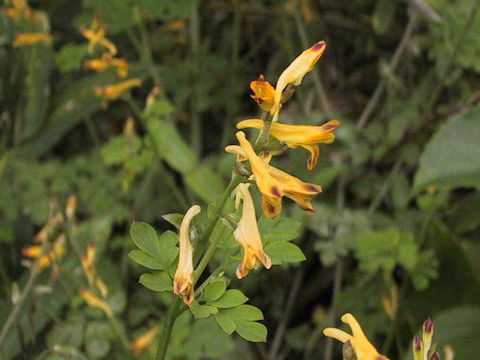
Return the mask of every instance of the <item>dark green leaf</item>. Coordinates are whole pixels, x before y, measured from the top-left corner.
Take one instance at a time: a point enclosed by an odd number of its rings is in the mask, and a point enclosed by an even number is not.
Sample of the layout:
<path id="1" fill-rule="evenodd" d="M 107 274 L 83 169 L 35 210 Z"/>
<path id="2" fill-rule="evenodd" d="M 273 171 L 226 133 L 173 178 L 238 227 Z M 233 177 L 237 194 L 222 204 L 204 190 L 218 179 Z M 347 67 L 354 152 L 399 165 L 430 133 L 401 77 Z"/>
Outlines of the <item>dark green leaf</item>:
<path id="1" fill-rule="evenodd" d="M 155 230 L 151 226 L 146 223 L 140 222 L 134 222 L 130 228 L 130 232 L 132 239 L 137 246 L 146 253 L 151 256 L 155 258 L 160 258 L 160 249 L 157 234 Z"/>
<path id="2" fill-rule="evenodd" d="M 248 341 L 255 342 L 266 342 L 267 333 L 267 329 L 264 325 L 257 322 L 251 321 L 247 321 L 237 320 L 235 322 L 236 326 L 236 330 L 239 335 Z"/>
<path id="3" fill-rule="evenodd" d="M 269 243 L 265 246 L 264 251 L 271 257 L 272 264 L 276 265 L 280 264 L 284 262 L 298 262 L 306 260 L 305 256 L 299 247 L 292 243 L 285 241 L 278 241 Z"/>
<path id="4" fill-rule="evenodd" d="M 224 280 L 216 280 L 218 281 L 214 281 L 208 285 L 205 289 L 204 295 L 205 301 L 210 302 L 212 302 L 218 299 L 223 295 L 224 295 L 226 288 L 226 284 Z"/>
<path id="5" fill-rule="evenodd" d="M 232 289 L 228 290 L 218 299 L 215 301 L 209 303 L 219 308 L 231 308 L 236 307 L 245 303 L 249 299 L 239 290 L 235 289 Z"/>

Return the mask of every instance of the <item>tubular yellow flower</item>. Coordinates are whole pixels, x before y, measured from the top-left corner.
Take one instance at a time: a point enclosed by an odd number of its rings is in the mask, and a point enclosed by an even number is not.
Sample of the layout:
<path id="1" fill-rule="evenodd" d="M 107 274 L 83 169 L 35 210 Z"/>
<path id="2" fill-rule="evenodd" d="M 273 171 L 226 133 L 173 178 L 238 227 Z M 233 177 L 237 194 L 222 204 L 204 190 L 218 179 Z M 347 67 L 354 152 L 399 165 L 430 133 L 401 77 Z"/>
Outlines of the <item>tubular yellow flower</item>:
<path id="1" fill-rule="evenodd" d="M 134 78 L 118 83 L 99 88 L 94 88 L 94 94 L 99 97 L 103 99 L 104 101 L 109 100 L 115 100 L 121 96 L 127 91 L 132 88 L 141 86 L 141 79 Z"/>
<path id="2" fill-rule="evenodd" d="M 123 78 L 128 76 L 129 64 L 125 59 L 117 58 L 113 58 L 111 54 L 107 53 L 96 59 L 90 59 L 85 61 L 84 65 L 86 69 L 92 70 L 98 72 L 102 72 L 108 69 L 113 66 L 117 68 L 117 73 L 119 77 Z"/>
<path id="3" fill-rule="evenodd" d="M 17 47 L 33 45 L 40 43 L 50 43 L 53 39 L 52 35 L 48 33 L 20 33 L 18 34 L 17 34 L 13 43 L 13 47 Z"/>
<path id="4" fill-rule="evenodd" d="M 320 143 L 329 144 L 333 142 L 335 138 L 333 131 L 340 126 L 340 122 L 337 120 L 332 120 L 320 126 L 298 125 L 293 125 L 278 123 L 279 122 L 272 123 L 269 134 L 273 136 L 278 140 L 286 144 L 291 148 L 303 147 L 311 153 L 307 163 L 307 167 L 310 171 L 314 169 L 317 163 L 320 151 L 318 144 Z M 248 119 L 242 121 L 237 124 L 238 129 L 250 128 L 263 129 L 264 121 L 260 119 Z"/>
<path id="5" fill-rule="evenodd" d="M 34 259 L 37 259 L 39 268 L 41 270 L 51 265 L 54 260 L 64 255 L 66 251 L 65 242 L 66 244 L 66 238 L 64 234 L 63 234 L 58 237 L 53 246 L 53 249 L 46 254 L 42 254 L 42 245 L 37 245 L 26 247 L 22 249 L 22 254 L 27 257 Z"/>
<path id="6" fill-rule="evenodd" d="M 96 270 L 94 264 L 96 253 L 96 248 L 95 244 L 91 243 L 87 245 L 87 253 L 81 257 L 81 262 L 84 272 L 87 277 L 89 284 L 93 284 L 94 283 L 94 279 L 96 275 Z"/>
<path id="7" fill-rule="evenodd" d="M 113 315 L 113 311 L 106 301 L 103 300 L 98 297 L 87 289 L 81 289 L 80 292 L 81 295 L 85 301 L 89 306 L 95 307 L 105 312 L 105 313 L 108 317 L 112 317 Z"/>
<path id="8" fill-rule="evenodd" d="M 33 23 L 35 19 L 34 11 L 33 13 L 32 9 L 28 6 L 28 4 L 26 0 L 12 0 L 12 3 L 13 7 L 4 9 L 5 14 L 16 21 L 22 20 L 23 19 L 28 20 Z"/>
<path id="9" fill-rule="evenodd" d="M 249 86 L 254 93 L 254 95 L 250 95 L 264 111 L 270 111 L 274 103 L 275 91 L 274 87 L 267 81 L 265 80 L 263 75 L 260 75 L 258 80 L 252 81 Z"/>
<path id="10" fill-rule="evenodd" d="M 278 80 L 275 89 L 274 103 L 270 111 L 271 114 L 278 116 L 278 112 L 281 106 L 282 94 L 284 89 L 290 84 L 297 86 L 301 84 L 304 76 L 313 69 L 314 66 L 326 49 L 326 43 L 323 41 L 319 41 L 311 47 L 303 52 L 283 71 Z"/>
<path id="11" fill-rule="evenodd" d="M 193 262 L 193 250 L 189 238 L 189 228 L 192 220 L 201 210 L 200 206 L 194 204 L 186 213 L 182 221 L 179 232 L 179 260 L 173 283 L 173 290 L 176 295 L 181 295 L 185 304 L 189 306 L 191 305 L 194 299 Z"/>
<path id="12" fill-rule="evenodd" d="M 93 53 L 95 47 L 100 46 L 106 48 L 109 53 L 113 56 L 117 53 L 117 48 L 110 40 L 106 39 L 106 27 L 101 25 L 100 19 L 97 15 L 93 20 L 90 29 L 82 28 L 80 31 L 83 36 L 89 41 L 88 52 Z"/>
<path id="13" fill-rule="evenodd" d="M 132 341 L 131 347 L 134 351 L 134 355 L 137 356 L 144 352 L 146 350 L 147 350 L 151 343 L 155 338 L 158 334 L 159 330 L 158 326 L 154 326 L 147 332 L 143 335 L 139 337 L 133 342 Z"/>
<path id="14" fill-rule="evenodd" d="M 358 360 L 389 360 L 384 356 L 380 355 L 375 348 L 369 341 L 365 335 L 358 321 L 349 313 L 347 313 L 342 316 L 341 320 L 350 326 L 353 336 L 339 329 L 333 328 L 327 328 L 322 331 L 324 335 L 338 340 L 343 343 L 350 342 L 355 352 L 356 358 Z"/>
<path id="15" fill-rule="evenodd" d="M 314 212 L 313 208 L 310 202 L 311 198 L 322 191 L 321 186 L 304 182 L 299 179 L 268 164 L 257 155 L 255 153 L 251 145 L 245 137 L 244 132 L 237 132 L 237 138 L 240 142 L 240 146 L 227 146 L 225 151 L 236 154 L 238 160 L 248 159 L 252 168 L 257 186 L 262 194 L 262 208 L 265 215 L 271 218 L 275 217 L 281 212 L 282 204 L 282 196 L 286 196 L 296 202 L 302 210 L 310 214 Z"/>
<path id="16" fill-rule="evenodd" d="M 247 275 L 250 270 L 254 269 L 257 263 L 257 259 L 262 263 L 265 268 L 269 269 L 272 266 L 271 261 L 268 255 L 264 253 L 262 242 L 258 228 L 253 201 L 246 185 L 242 183 L 237 188 L 237 192 L 239 196 L 238 200 L 242 200 L 243 204 L 242 211 L 242 216 L 235 231 L 233 233 L 235 239 L 240 243 L 243 248 L 244 252 L 243 260 L 239 265 L 236 272 L 237 277 L 241 279 Z"/>
<path id="17" fill-rule="evenodd" d="M 72 194 L 68 197 L 66 206 L 65 210 L 65 214 L 67 218 L 68 219 L 72 219 L 75 215 L 78 203 L 78 200 L 76 196 Z"/>

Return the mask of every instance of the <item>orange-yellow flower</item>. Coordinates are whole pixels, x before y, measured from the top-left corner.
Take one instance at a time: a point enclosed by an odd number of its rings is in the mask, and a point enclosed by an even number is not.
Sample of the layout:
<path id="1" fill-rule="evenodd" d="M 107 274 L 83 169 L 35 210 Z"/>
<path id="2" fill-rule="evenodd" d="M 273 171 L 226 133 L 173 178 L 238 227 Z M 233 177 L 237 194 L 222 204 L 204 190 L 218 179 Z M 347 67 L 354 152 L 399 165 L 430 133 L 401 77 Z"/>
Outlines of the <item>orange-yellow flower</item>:
<path id="1" fill-rule="evenodd" d="M 325 336 L 331 337 L 345 343 L 349 341 L 354 350 L 357 360 L 389 360 L 384 356 L 380 355 L 375 348 L 369 341 L 365 335 L 360 325 L 351 313 L 347 313 L 342 316 L 341 320 L 350 326 L 353 336 L 339 329 L 333 328 L 327 328 L 322 331 Z"/>
<path id="2" fill-rule="evenodd" d="M 94 94 L 102 99 L 104 102 L 108 100 L 114 100 L 125 94 L 128 90 L 132 88 L 141 86 L 141 79 L 133 78 L 116 84 L 108 85 L 104 87 L 98 87 L 94 89 Z"/>
<path id="3" fill-rule="evenodd" d="M 300 146 L 306 149 L 311 153 L 307 163 L 307 167 L 309 170 L 313 170 L 317 163 L 320 151 L 318 144 L 320 143 L 329 144 L 333 142 L 335 138 L 333 131 L 338 128 L 340 124 L 338 120 L 332 120 L 320 126 L 298 125 L 293 125 L 278 123 L 279 122 L 272 123 L 269 133 L 281 142 L 285 143 L 292 148 L 296 148 Z M 263 129 L 264 121 L 260 119 L 248 119 L 242 121 L 237 124 L 237 129 L 252 128 Z"/>
<path id="4" fill-rule="evenodd" d="M 101 25 L 100 19 L 97 15 L 93 20 L 90 29 L 82 28 L 80 31 L 83 36 L 89 41 L 88 52 L 93 54 L 95 47 L 99 46 L 105 48 L 113 56 L 117 53 L 117 49 L 115 45 L 111 41 L 106 38 L 106 27 Z"/>
<path id="5" fill-rule="evenodd" d="M 63 256 L 66 252 L 66 248 L 65 244 L 66 242 L 66 238 L 64 234 L 61 234 L 53 244 L 53 249 L 48 252 L 44 254 L 42 251 L 42 245 L 29 246 L 22 249 L 22 254 L 27 257 L 34 259 L 37 259 L 39 268 L 41 270 L 51 265 L 54 260 L 59 258 Z"/>
<path id="6" fill-rule="evenodd" d="M 113 311 L 106 301 L 103 300 L 98 297 L 93 293 L 90 291 L 86 289 L 81 289 L 80 292 L 81 295 L 85 301 L 89 306 L 95 307 L 105 312 L 105 313 L 108 317 L 112 317 L 113 315 Z"/>
<path id="7" fill-rule="evenodd" d="M 278 113 L 281 106 L 282 94 L 286 87 L 290 84 L 296 86 L 300 85 L 305 75 L 312 70 L 314 66 L 326 49 L 326 43 L 323 41 L 319 41 L 308 49 L 303 51 L 282 73 L 279 78 L 276 85 L 275 90 L 274 104 L 270 110 L 271 114 L 275 115 L 274 119 L 278 117 Z"/>
<path id="8" fill-rule="evenodd" d="M 254 93 L 254 95 L 250 95 L 264 111 L 270 111 L 273 105 L 274 101 L 275 93 L 275 89 L 269 82 L 265 80 L 263 75 L 260 75 L 258 80 L 252 81 L 249 86 Z"/>
<path id="9" fill-rule="evenodd" d="M 53 39 L 52 35 L 48 33 L 20 33 L 18 34 L 17 34 L 13 43 L 13 47 L 17 47 L 33 45 L 40 43 L 50 43 Z"/>
<path id="10" fill-rule="evenodd" d="M 302 210 L 310 214 L 314 212 L 313 207 L 310 202 L 311 198 L 323 190 L 320 186 L 304 182 L 297 178 L 270 165 L 259 157 L 254 151 L 252 146 L 246 138 L 244 133 L 240 131 L 235 134 L 241 146 L 228 146 L 225 151 L 239 155 L 239 160 L 248 159 L 258 188 L 262 194 L 262 208 L 265 215 L 271 218 L 275 217 L 281 212 L 282 204 L 282 196 L 288 197 L 297 203 Z"/>
<path id="11" fill-rule="evenodd" d="M 247 275 L 249 271 L 255 268 L 258 259 L 268 270 L 271 266 L 271 261 L 268 255 L 264 253 L 255 213 L 255 209 L 251 195 L 246 185 L 242 183 L 237 188 L 237 194 L 238 194 L 236 207 L 238 207 L 238 203 L 241 199 L 243 203 L 242 212 L 242 216 L 235 231 L 233 233 L 234 238 L 240 243 L 243 248 L 244 254 L 242 262 L 239 265 L 236 272 L 237 277 L 241 279 Z"/>
<path id="12" fill-rule="evenodd" d="M 101 58 L 95 59 L 86 60 L 84 65 L 86 69 L 92 70 L 98 72 L 102 72 L 108 69 L 113 66 L 117 68 L 117 73 L 119 77 L 123 78 L 128 76 L 129 64 L 125 59 L 118 58 L 114 58 L 108 53 L 101 56 Z"/>
<path id="13" fill-rule="evenodd" d="M 144 352 L 144 351 L 148 349 L 151 343 L 157 335 L 159 331 L 159 330 L 158 326 L 154 326 L 147 332 L 143 335 L 139 337 L 131 344 L 131 348 L 133 349 L 135 357 L 136 356 L 137 356 Z"/>
<path id="14" fill-rule="evenodd" d="M 190 306 L 194 300 L 193 259 L 193 250 L 189 238 L 189 228 L 192 220 L 201 210 L 200 206 L 194 204 L 186 213 L 182 221 L 179 232 L 179 259 L 177 269 L 175 273 L 173 284 L 173 290 L 176 295 L 182 295 L 184 303 Z"/>
<path id="15" fill-rule="evenodd" d="M 4 9 L 5 14 L 16 21 L 24 19 L 28 20 L 33 23 L 35 18 L 34 12 L 32 10 L 28 5 L 27 1 L 25 0 L 12 0 L 12 3 L 13 7 L 8 8 Z"/>

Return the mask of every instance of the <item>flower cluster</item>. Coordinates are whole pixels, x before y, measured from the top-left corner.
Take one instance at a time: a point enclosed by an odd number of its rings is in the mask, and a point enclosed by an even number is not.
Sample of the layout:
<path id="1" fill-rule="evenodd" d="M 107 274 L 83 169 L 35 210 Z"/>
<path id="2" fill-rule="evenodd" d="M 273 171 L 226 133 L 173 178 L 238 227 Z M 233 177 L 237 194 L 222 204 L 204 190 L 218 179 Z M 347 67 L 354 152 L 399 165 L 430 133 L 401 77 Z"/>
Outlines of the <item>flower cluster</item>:
<path id="1" fill-rule="evenodd" d="M 305 182 L 271 165 L 270 161 L 278 152 L 268 146 L 269 134 L 285 148 L 303 147 L 311 153 L 306 166 L 312 171 L 317 163 L 320 151 L 319 144 L 331 144 L 335 138 L 333 132 L 339 125 L 338 120 L 332 120 L 320 126 L 282 124 L 278 122 L 281 106 L 293 95 L 293 86 L 298 86 L 302 81 L 304 76 L 311 70 L 326 48 L 325 42 L 320 41 L 300 54 L 281 74 L 275 88 L 261 75 L 259 79 L 251 82 L 250 87 L 255 94 L 251 96 L 265 113 L 264 119 L 248 119 L 237 124 L 237 129 L 254 128 L 262 130 L 255 145 L 251 144 L 244 132 L 239 131 L 235 134 L 239 145 L 228 145 L 225 150 L 237 156 L 237 176 L 244 175 L 245 179 L 241 180 L 234 192 L 236 196 L 235 208 L 238 209 L 242 203 L 242 215 L 233 233 L 234 238 L 243 247 L 243 258 L 235 273 L 240 280 L 260 263 L 268 269 L 273 265 L 270 257 L 264 252 L 253 201 L 248 186 L 253 179 L 262 196 L 262 209 L 266 217 L 273 218 L 279 215 L 282 209 L 282 200 L 284 196 L 290 198 L 306 213 L 311 214 L 315 211 L 310 199 L 323 191 L 321 186 Z M 174 293 L 183 297 L 185 303 L 190 306 L 194 299 L 194 288 L 193 249 L 188 236 L 188 231 L 191 220 L 200 212 L 200 207 L 196 205 L 187 211 L 180 227 L 180 255 L 173 286 Z"/>
<path id="2" fill-rule="evenodd" d="M 89 41 L 88 49 L 88 53 L 92 54 L 96 52 L 100 52 L 99 58 L 90 59 L 86 60 L 84 64 L 85 68 L 97 72 L 103 72 L 111 68 L 115 68 L 119 78 L 127 78 L 130 66 L 127 60 L 122 58 L 117 57 L 117 48 L 113 42 L 106 37 L 107 33 L 105 26 L 101 24 L 100 18 L 97 15 L 93 20 L 90 28 L 83 28 L 79 31 Z M 128 80 L 102 87 L 97 87 L 93 90 L 95 95 L 102 99 L 102 103 L 105 108 L 107 101 L 115 100 L 121 96 L 130 89 L 141 85 L 140 79 L 134 78 Z"/>
<path id="3" fill-rule="evenodd" d="M 389 360 L 384 356 L 379 354 L 373 345 L 369 341 L 365 335 L 359 323 L 352 314 L 346 313 L 341 318 L 342 321 L 351 327 L 352 335 L 336 328 L 327 328 L 322 331 L 324 335 L 340 341 L 344 344 L 344 360 Z M 423 322 L 423 333 L 422 338 L 415 336 L 412 344 L 413 356 L 413 360 L 439 360 L 440 356 L 438 351 L 436 351 L 437 345 L 433 342 L 434 322 L 429 318 Z M 454 360 L 454 355 L 453 349 L 448 345 L 443 347 L 446 360 Z"/>

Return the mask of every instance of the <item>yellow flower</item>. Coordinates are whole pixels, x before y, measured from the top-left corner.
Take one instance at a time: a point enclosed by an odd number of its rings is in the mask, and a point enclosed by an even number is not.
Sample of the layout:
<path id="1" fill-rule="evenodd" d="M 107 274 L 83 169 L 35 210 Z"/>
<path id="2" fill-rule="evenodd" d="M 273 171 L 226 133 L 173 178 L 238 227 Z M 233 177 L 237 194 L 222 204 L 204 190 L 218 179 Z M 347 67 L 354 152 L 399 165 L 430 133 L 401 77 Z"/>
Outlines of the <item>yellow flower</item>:
<path id="1" fill-rule="evenodd" d="M 176 295 L 182 295 L 184 303 L 190 306 L 194 299 L 193 262 L 193 250 L 189 238 L 189 227 L 192 220 L 201 210 L 200 206 L 194 204 L 186 213 L 182 221 L 179 232 L 179 260 L 173 283 L 173 290 Z"/>
<path id="2" fill-rule="evenodd" d="M 335 138 L 333 131 L 338 128 L 340 124 L 338 120 L 331 120 L 321 126 L 297 125 L 282 124 L 277 122 L 272 123 L 269 133 L 281 142 L 285 143 L 292 148 L 296 148 L 300 146 L 306 149 L 311 153 L 307 163 L 307 167 L 309 170 L 313 170 L 317 163 L 320 151 L 318 144 L 320 143 L 329 144 L 333 142 Z M 250 128 L 263 129 L 264 121 L 260 119 L 248 119 L 242 121 L 237 124 L 238 129 Z"/>
<path id="3" fill-rule="evenodd" d="M 17 47 L 33 45 L 44 42 L 47 43 L 51 42 L 53 38 L 51 34 L 45 33 L 21 33 L 17 34 L 13 43 L 13 47 Z"/>
<path id="4" fill-rule="evenodd" d="M 350 326 L 353 336 L 339 329 L 333 328 L 327 328 L 322 331 L 325 336 L 331 337 L 345 343 L 349 341 L 354 350 L 357 360 L 389 360 L 384 356 L 380 355 L 375 348 L 369 341 L 365 335 L 360 325 L 351 313 L 347 313 L 342 316 L 341 320 Z"/>
<path id="5" fill-rule="evenodd" d="M 117 53 L 117 49 L 115 45 L 111 41 L 106 38 L 106 27 L 101 25 L 100 19 L 97 15 L 93 20 L 90 29 L 82 28 L 80 31 L 83 36 L 89 41 L 88 52 L 93 53 L 95 47 L 98 46 L 106 48 L 109 53 L 113 56 Z"/>
<path id="6" fill-rule="evenodd" d="M 128 76 L 129 64 L 125 59 L 118 58 L 114 58 L 108 53 L 103 55 L 99 59 L 94 59 L 86 60 L 84 65 L 86 69 L 92 70 L 98 72 L 102 72 L 108 69 L 113 66 L 117 68 L 117 73 L 119 77 L 123 78 Z"/>
<path id="7" fill-rule="evenodd" d="M 236 135 L 241 146 L 227 146 L 226 151 L 232 153 L 237 154 L 240 160 L 247 159 L 249 160 L 258 188 L 262 194 L 262 208 L 265 215 L 271 218 L 275 217 L 281 212 L 282 204 L 282 196 L 288 197 L 297 203 L 302 210 L 310 214 L 314 212 L 313 208 L 310 202 L 311 198 L 323 190 L 320 186 L 304 182 L 299 179 L 268 164 L 263 160 L 254 152 L 253 148 L 246 138 L 244 132 L 237 132 Z"/>
<path id="8" fill-rule="evenodd" d="M 24 19 L 28 20 L 33 23 L 35 19 L 35 17 L 34 13 L 30 7 L 29 8 L 28 4 L 26 0 L 12 0 L 12 3 L 13 7 L 4 9 L 5 14 L 16 21 Z"/>
<path id="9" fill-rule="evenodd" d="M 271 261 L 268 255 L 264 253 L 262 242 L 258 228 L 253 201 L 246 185 L 242 183 L 237 188 L 237 192 L 238 194 L 236 207 L 238 207 L 238 203 L 241 199 L 243 203 L 242 212 L 242 216 L 235 231 L 233 233 L 235 239 L 240 243 L 243 248 L 244 252 L 243 260 L 238 267 L 236 273 L 237 277 L 241 279 L 247 275 L 249 271 L 255 268 L 258 259 L 268 270 L 271 266 Z"/>
<path id="10" fill-rule="evenodd" d="M 153 340 L 157 335 L 159 331 L 159 330 L 158 326 L 154 326 L 147 332 L 143 335 L 139 337 L 131 344 L 131 348 L 133 349 L 135 357 L 136 356 L 137 356 L 144 352 L 146 350 L 147 350 Z"/>
<path id="11" fill-rule="evenodd" d="M 81 264 L 85 274 L 86 275 L 89 282 L 89 284 L 93 284 L 96 273 L 95 265 L 94 265 L 96 254 L 96 248 L 95 244 L 91 243 L 87 245 L 87 253 L 81 257 Z"/>
<path id="12" fill-rule="evenodd" d="M 103 87 L 98 87 L 94 89 L 94 94 L 99 97 L 103 100 L 105 106 L 105 101 L 110 100 L 115 100 L 121 96 L 127 91 L 132 88 L 141 86 L 141 79 L 134 78 L 122 82 L 110 85 Z"/>
<path id="13" fill-rule="evenodd" d="M 78 203 L 78 200 L 76 196 L 72 194 L 68 197 L 66 206 L 65 211 L 65 212 L 67 219 L 72 219 L 75 215 Z"/>
<path id="14" fill-rule="evenodd" d="M 66 252 L 66 248 L 65 244 L 66 242 L 66 238 L 64 234 L 63 234 L 58 237 L 53 246 L 53 249 L 46 254 L 42 253 L 42 245 L 29 246 L 22 249 L 22 254 L 27 257 L 34 259 L 37 259 L 39 268 L 41 270 L 51 265 L 54 260 L 59 258 L 63 256 Z"/>
<path id="15" fill-rule="evenodd" d="M 80 292 L 81 295 L 85 301 L 89 306 L 95 307 L 105 312 L 105 313 L 108 317 L 112 317 L 113 315 L 113 311 L 106 301 L 103 300 L 98 297 L 90 291 L 86 289 L 81 289 Z"/>
<path id="16" fill-rule="evenodd" d="M 275 89 L 274 103 L 270 111 L 271 114 L 275 115 L 274 119 L 278 116 L 278 112 L 281 106 L 282 94 L 284 89 L 290 84 L 297 86 L 301 84 L 304 76 L 311 71 L 316 63 L 322 55 L 326 48 L 326 43 L 323 41 L 319 41 L 311 47 L 303 52 L 283 71 L 278 80 Z"/>
<path id="17" fill-rule="evenodd" d="M 269 82 L 265 80 L 263 75 L 260 75 L 258 80 L 253 81 L 249 84 L 251 89 L 254 93 L 254 95 L 250 95 L 264 111 L 270 111 L 273 105 L 274 101 L 275 94 L 275 90 Z"/>

